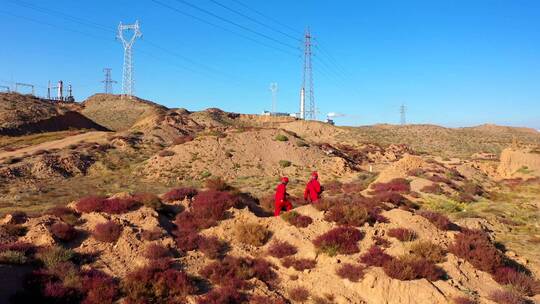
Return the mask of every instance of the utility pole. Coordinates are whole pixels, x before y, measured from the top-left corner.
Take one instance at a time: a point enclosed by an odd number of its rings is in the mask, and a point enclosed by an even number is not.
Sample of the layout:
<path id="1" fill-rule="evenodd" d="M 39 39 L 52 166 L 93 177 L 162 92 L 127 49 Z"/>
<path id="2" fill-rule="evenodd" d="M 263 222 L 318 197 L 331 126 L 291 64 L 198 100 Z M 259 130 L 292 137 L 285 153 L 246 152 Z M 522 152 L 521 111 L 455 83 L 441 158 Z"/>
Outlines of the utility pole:
<path id="1" fill-rule="evenodd" d="M 121 21 L 118 27 L 118 32 L 117 37 L 122 43 L 124 50 L 123 79 L 122 77 L 122 91 L 123 97 L 126 96 L 129 98 L 132 98 L 134 91 L 133 65 L 132 48 L 134 43 L 136 39 L 142 37 L 138 20 L 133 24 L 129 24 L 123 25 Z M 124 37 L 124 31 L 129 31 L 133 32 L 131 38 Z"/>
<path id="2" fill-rule="evenodd" d="M 312 38 L 309 28 L 305 32 L 304 49 L 304 58 L 303 79 L 302 86 L 300 94 L 301 95 L 300 106 L 300 118 L 305 119 L 309 119 L 313 120 L 316 119 L 316 114 L 314 94 L 313 76 L 312 65 L 312 44 L 311 40 Z M 309 103 L 308 109 L 306 111 L 306 98 Z"/>
<path id="3" fill-rule="evenodd" d="M 270 90 L 272 93 L 272 113 L 276 113 L 277 97 L 278 88 L 278 84 L 274 82 L 270 84 Z"/>
<path id="4" fill-rule="evenodd" d="M 105 74 L 105 80 L 104 80 L 100 82 L 104 83 L 104 93 L 107 94 L 113 94 L 113 83 L 117 83 L 117 81 L 112 80 L 112 72 L 111 74 L 112 69 L 110 68 L 104 68 L 103 71 Z"/>
<path id="5" fill-rule="evenodd" d="M 403 125 L 401 126 L 406 125 L 406 108 L 404 104 L 402 104 L 400 108 L 400 124 Z"/>

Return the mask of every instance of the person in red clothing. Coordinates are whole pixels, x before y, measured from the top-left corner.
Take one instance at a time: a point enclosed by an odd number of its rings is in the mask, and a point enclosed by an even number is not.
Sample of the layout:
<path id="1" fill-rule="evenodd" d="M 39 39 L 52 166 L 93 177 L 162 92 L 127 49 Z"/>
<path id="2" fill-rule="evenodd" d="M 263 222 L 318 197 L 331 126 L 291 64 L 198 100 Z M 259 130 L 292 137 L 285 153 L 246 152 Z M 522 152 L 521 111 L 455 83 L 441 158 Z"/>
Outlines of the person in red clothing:
<path id="1" fill-rule="evenodd" d="M 279 216 L 282 209 L 285 208 L 289 212 L 292 208 L 292 204 L 288 201 L 287 196 L 286 187 L 289 181 L 290 180 L 286 177 L 282 177 L 281 179 L 281 183 L 277 186 L 275 196 L 275 211 L 274 215 Z"/>
<path id="2" fill-rule="evenodd" d="M 314 203 L 318 201 L 322 192 L 322 189 L 320 184 L 318 180 L 318 173 L 314 171 L 311 175 L 310 181 L 307 184 L 304 193 L 304 200 L 308 200 L 312 203 Z"/>

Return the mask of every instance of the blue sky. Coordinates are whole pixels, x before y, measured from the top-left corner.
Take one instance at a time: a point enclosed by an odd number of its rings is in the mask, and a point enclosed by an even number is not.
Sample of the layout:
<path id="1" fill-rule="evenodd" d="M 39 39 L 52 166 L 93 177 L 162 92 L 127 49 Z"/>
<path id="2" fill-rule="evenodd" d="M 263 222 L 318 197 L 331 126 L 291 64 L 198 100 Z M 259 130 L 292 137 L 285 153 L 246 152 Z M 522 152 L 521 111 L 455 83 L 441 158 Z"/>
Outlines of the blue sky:
<path id="1" fill-rule="evenodd" d="M 407 106 L 407 122 L 439 124 L 452 127 L 492 123 L 540 128 L 540 2 L 519 0 L 405 1 L 364 1 L 354 0 L 332 1 L 191 0 L 37 1 L 2 0 L 0 11 L 0 26 L 3 30 L 0 51 L 0 85 L 6 85 L 13 81 L 35 83 L 39 94 L 44 95 L 48 80 L 72 83 L 78 101 L 102 90 L 103 67 L 113 68 L 113 79 L 121 81 L 123 51 L 119 42 L 115 40 L 115 29 L 121 20 L 127 24 L 139 19 L 144 37 L 134 47 L 136 95 L 172 107 L 183 107 L 193 110 L 215 107 L 242 113 L 258 113 L 271 108 L 270 82 L 279 83 L 278 111 L 297 112 L 302 72 L 301 45 L 302 33 L 308 25 L 316 38 L 314 69 L 315 96 L 321 119 L 330 111 L 348 114 L 338 120 L 338 124 L 357 125 L 400 122 L 399 107 L 403 103 Z M 185 4 L 193 4 L 222 18 L 218 19 Z M 229 11 L 219 4 L 241 12 L 259 23 Z M 182 13 L 187 13 L 205 21 L 197 20 Z M 120 91 L 120 83 L 115 86 L 115 93 Z M 176 8 L 171 10 L 156 2 Z M 222 20 L 238 23 L 242 28 Z"/>

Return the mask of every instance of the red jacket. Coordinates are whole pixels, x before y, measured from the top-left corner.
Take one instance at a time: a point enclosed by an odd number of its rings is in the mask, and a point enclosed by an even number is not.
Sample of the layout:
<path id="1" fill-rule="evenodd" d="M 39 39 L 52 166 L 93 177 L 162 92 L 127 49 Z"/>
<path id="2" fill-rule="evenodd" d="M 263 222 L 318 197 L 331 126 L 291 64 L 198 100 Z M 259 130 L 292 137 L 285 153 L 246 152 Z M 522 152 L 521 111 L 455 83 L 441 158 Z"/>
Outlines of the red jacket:
<path id="1" fill-rule="evenodd" d="M 308 200 L 308 198 L 313 202 L 318 200 L 321 193 L 321 187 L 319 181 L 316 179 L 311 179 L 306 186 L 304 193 L 304 199 Z"/>
<path id="2" fill-rule="evenodd" d="M 287 196 L 286 189 L 286 185 L 282 183 L 281 183 L 277 186 L 275 196 L 275 201 L 278 202 L 285 201 Z"/>

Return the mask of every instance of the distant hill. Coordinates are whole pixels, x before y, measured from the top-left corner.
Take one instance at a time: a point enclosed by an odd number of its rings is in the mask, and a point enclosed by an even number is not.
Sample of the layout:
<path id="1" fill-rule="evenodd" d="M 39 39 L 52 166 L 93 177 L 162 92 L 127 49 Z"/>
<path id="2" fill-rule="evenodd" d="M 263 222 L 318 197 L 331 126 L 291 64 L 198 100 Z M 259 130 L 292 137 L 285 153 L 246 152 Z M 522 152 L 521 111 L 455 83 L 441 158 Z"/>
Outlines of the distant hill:
<path id="1" fill-rule="evenodd" d="M 119 131 L 127 130 L 139 121 L 147 117 L 155 115 L 162 114 L 168 110 L 167 108 L 155 103 L 135 97 L 131 98 L 123 98 L 119 95 L 103 94 L 95 94 L 82 103 L 82 108 L 81 113 L 96 122 L 112 130 Z"/>
<path id="2" fill-rule="evenodd" d="M 433 125 L 409 125 L 403 126 L 383 124 L 358 127 L 345 127 L 349 132 L 338 137 L 338 139 L 348 142 L 371 142 L 385 145 L 392 144 L 408 144 L 413 150 L 445 156 L 469 157 L 475 153 L 482 152 L 488 152 L 498 154 L 511 144 L 514 138 L 521 144 L 530 145 L 540 145 L 540 133 L 533 129 L 516 127 L 500 126 L 488 124 L 474 127 L 456 128 L 449 128 Z"/>
<path id="3" fill-rule="evenodd" d="M 0 135 L 7 135 L 14 136 L 26 134 L 66 130 L 71 129 L 92 129 L 106 131 L 107 129 L 82 115 L 78 112 L 80 105 L 73 103 L 60 103 L 52 102 L 29 95 L 24 95 L 16 93 L 0 93 Z"/>

